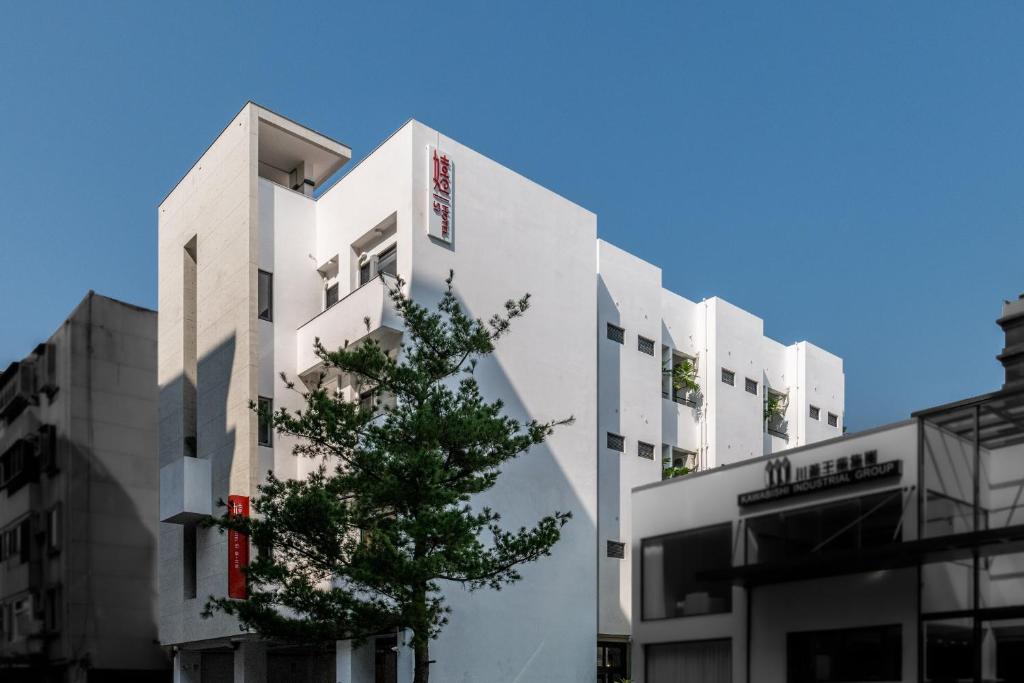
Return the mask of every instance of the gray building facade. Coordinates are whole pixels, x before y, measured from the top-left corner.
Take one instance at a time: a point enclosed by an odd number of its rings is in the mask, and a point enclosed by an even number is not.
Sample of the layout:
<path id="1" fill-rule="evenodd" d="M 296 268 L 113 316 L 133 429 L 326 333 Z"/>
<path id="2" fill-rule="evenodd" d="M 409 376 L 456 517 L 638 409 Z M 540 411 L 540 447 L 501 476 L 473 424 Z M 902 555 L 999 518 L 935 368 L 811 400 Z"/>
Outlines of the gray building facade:
<path id="1" fill-rule="evenodd" d="M 157 642 L 156 609 L 156 545 L 158 504 L 156 346 L 157 312 L 89 292 L 51 337 L 0 373 L 0 680 L 82 682 L 168 680 L 169 662 Z"/>

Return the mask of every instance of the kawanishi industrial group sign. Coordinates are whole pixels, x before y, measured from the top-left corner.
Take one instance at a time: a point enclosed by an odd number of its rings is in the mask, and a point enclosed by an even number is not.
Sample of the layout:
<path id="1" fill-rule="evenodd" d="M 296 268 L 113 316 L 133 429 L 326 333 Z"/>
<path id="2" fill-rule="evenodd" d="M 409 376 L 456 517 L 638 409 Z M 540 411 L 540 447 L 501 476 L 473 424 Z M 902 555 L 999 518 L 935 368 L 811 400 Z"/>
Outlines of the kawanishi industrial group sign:
<path id="1" fill-rule="evenodd" d="M 796 496 L 805 495 L 852 485 L 899 477 L 902 472 L 901 461 L 896 460 L 879 462 L 876 451 L 873 450 L 795 468 L 791 467 L 788 457 L 773 458 L 767 462 L 765 472 L 765 488 L 738 495 L 738 503 L 741 507 L 776 501 Z"/>
<path id="2" fill-rule="evenodd" d="M 454 166 L 450 156 L 445 152 L 432 145 L 427 145 L 428 174 L 428 234 L 432 237 L 450 244 L 452 240 L 454 213 Z"/>

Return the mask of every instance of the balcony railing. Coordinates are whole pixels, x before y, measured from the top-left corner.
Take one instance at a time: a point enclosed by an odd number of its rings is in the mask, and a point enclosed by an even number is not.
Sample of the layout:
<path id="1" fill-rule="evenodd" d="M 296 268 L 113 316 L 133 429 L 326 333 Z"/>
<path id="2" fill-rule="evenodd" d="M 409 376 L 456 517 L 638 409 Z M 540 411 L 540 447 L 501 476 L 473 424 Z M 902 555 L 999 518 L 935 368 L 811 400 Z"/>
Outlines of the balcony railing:
<path id="1" fill-rule="evenodd" d="M 339 301 L 297 329 L 297 369 L 300 376 L 318 368 L 322 361 L 315 353 L 315 340 L 319 339 L 322 345 L 329 350 L 336 349 L 371 338 L 383 343 L 397 341 L 401 331 L 401 319 L 390 296 L 390 288 L 398 286 L 395 276 L 381 274 L 339 300 Z"/>
<path id="2" fill-rule="evenodd" d="M 0 376 L 0 418 L 9 420 L 16 416 L 24 407 L 30 403 L 35 393 L 35 378 L 32 363 L 12 363 Z"/>

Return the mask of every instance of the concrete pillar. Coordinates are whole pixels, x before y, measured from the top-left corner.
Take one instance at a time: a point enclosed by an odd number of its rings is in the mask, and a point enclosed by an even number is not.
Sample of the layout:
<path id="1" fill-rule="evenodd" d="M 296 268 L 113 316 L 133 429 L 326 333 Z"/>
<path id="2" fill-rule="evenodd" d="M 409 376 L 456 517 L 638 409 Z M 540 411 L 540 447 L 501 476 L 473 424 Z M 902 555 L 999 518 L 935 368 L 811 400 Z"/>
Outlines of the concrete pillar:
<path id="1" fill-rule="evenodd" d="M 353 652 L 351 640 L 340 640 L 336 642 L 336 683 L 355 683 L 353 668 Z"/>
<path id="2" fill-rule="evenodd" d="M 412 635 L 411 631 L 405 630 L 399 633 L 398 642 L 397 673 L 397 679 L 399 683 L 411 683 L 413 679 L 415 665 L 414 652 L 411 646 L 411 641 Z"/>
<path id="3" fill-rule="evenodd" d="M 201 683 L 201 653 L 197 651 L 179 650 L 175 653 L 173 664 L 173 683 Z"/>
<path id="4" fill-rule="evenodd" d="M 267 654 L 266 643 L 255 641 L 242 641 L 234 652 L 234 683 L 267 683 Z"/>

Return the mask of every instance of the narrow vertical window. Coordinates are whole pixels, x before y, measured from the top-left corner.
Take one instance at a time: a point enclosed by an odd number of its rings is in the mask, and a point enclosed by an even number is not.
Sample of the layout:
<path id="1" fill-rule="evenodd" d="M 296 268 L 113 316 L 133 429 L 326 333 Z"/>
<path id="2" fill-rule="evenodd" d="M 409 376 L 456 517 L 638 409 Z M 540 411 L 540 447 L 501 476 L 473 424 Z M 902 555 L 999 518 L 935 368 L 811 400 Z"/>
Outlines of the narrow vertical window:
<path id="1" fill-rule="evenodd" d="M 183 586 L 183 599 L 194 599 L 196 595 L 197 559 L 197 527 L 193 525 L 185 525 L 182 527 L 183 533 L 182 566 Z"/>
<path id="2" fill-rule="evenodd" d="M 393 245 L 380 252 L 377 259 L 377 274 L 385 274 L 397 276 L 397 245 Z"/>
<path id="3" fill-rule="evenodd" d="M 258 316 L 260 320 L 273 321 L 273 274 L 259 269 L 258 274 Z"/>
<path id="4" fill-rule="evenodd" d="M 271 398 L 263 397 L 258 397 L 258 445 L 263 446 L 272 447 L 272 422 L 271 418 L 273 411 L 273 403 Z"/>
<path id="5" fill-rule="evenodd" d="M 327 288 L 325 292 L 325 310 L 330 308 L 337 303 L 339 296 L 339 285 L 336 283 Z"/>
<path id="6" fill-rule="evenodd" d="M 183 450 L 184 456 L 197 457 L 197 414 L 196 410 L 197 382 L 197 334 L 198 300 L 197 277 L 197 237 L 193 236 L 184 248 L 183 261 L 183 291 L 182 338 L 183 364 L 182 391 Z"/>

